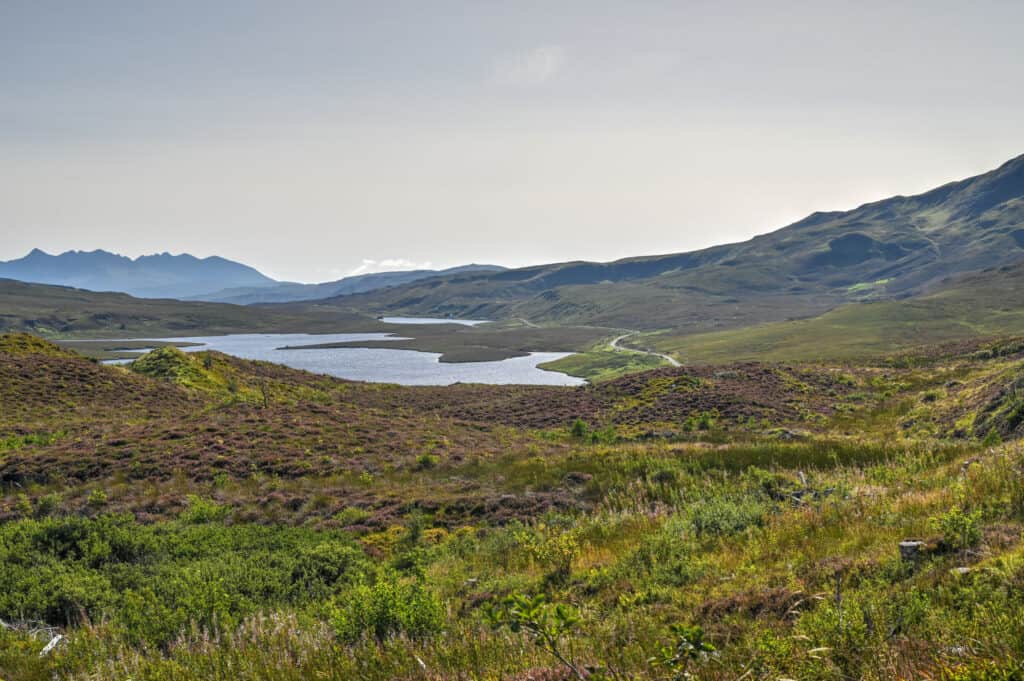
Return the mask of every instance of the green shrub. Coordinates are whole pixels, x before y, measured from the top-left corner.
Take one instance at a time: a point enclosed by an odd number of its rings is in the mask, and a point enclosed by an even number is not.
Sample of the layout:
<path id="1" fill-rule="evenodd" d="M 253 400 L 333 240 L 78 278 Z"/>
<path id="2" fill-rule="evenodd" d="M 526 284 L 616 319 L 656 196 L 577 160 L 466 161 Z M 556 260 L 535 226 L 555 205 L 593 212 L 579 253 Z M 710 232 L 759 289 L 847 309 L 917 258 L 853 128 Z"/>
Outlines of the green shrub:
<path id="1" fill-rule="evenodd" d="M 439 456 L 428 454 L 421 454 L 416 459 L 416 464 L 415 468 L 418 470 L 427 470 L 435 468 L 439 464 L 440 460 Z"/>
<path id="2" fill-rule="evenodd" d="M 100 489 L 94 489 L 89 495 L 87 499 L 88 505 L 93 508 L 100 508 L 106 505 L 108 498 L 106 493 Z"/>
<path id="3" fill-rule="evenodd" d="M 526 555 L 539 567 L 544 570 L 546 578 L 554 582 L 562 582 L 571 575 L 573 564 L 582 550 L 577 531 L 566 530 L 543 523 L 531 527 L 524 527 L 514 532 L 516 542 Z"/>
<path id="4" fill-rule="evenodd" d="M 5 437 L 0 437 L 0 452 L 20 449 L 24 447 L 35 446 L 44 446 L 52 443 L 66 435 L 66 431 L 59 431 L 52 433 L 36 433 L 24 435 L 17 435 Z"/>
<path id="5" fill-rule="evenodd" d="M 229 509 L 223 505 L 219 505 L 210 499 L 205 499 L 195 495 L 187 495 L 186 500 L 187 505 L 186 509 L 182 511 L 178 518 L 184 522 L 196 524 L 215 522 L 223 519 L 227 514 Z"/>
<path id="6" fill-rule="evenodd" d="M 931 518 L 932 525 L 938 530 L 942 532 L 944 541 L 953 550 L 965 550 L 977 546 L 980 542 L 982 537 L 980 523 L 982 515 L 981 511 L 967 512 L 960 506 L 955 506 L 944 514 Z"/>
<path id="7" fill-rule="evenodd" d="M 700 561 L 695 546 L 687 538 L 688 523 L 679 516 L 666 522 L 660 529 L 643 537 L 637 549 L 616 566 L 616 572 L 624 578 L 629 579 L 639 575 L 647 575 L 655 585 L 678 588 L 691 584 L 702 576 L 704 568 Z"/>
<path id="8" fill-rule="evenodd" d="M 798 486 L 793 480 L 781 473 L 772 472 L 752 465 L 743 475 L 752 492 L 764 495 L 773 500 L 779 500 L 788 498 L 797 490 Z"/>
<path id="9" fill-rule="evenodd" d="M 997 429 L 993 427 L 989 430 L 987 434 L 983 439 L 981 444 L 986 447 L 992 447 L 997 446 L 1003 442 L 1002 438 Z"/>
<path id="10" fill-rule="evenodd" d="M 60 496 L 54 492 L 43 496 L 38 499 L 36 503 L 35 514 L 38 517 L 44 517 L 52 515 L 58 510 L 60 503 Z"/>
<path id="11" fill-rule="evenodd" d="M 372 585 L 360 584 L 343 593 L 334 603 L 330 611 L 329 619 L 336 634 L 342 641 L 353 642 L 367 635 L 382 641 L 394 635 L 402 634 L 415 638 L 421 638 L 439 632 L 443 626 L 444 614 L 440 600 L 419 581 L 402 582 L 394 575 L 387 575 Z"/>
<path id="12" fill-rule="evenodd" d="M 919 632 L 924 625 L 932 606 L 927 596 L 916 588 L 902 593 L 878 589 L 840 590 L 837 596 L 823 602 L 815 608 L 801 614 L 795 626 L 796 633 L 840 670 L 840 678 L 860 678 L 871 677 L 866 672 L 876 664 L 879 651 L 883 650 L 888 638 L 898 633 L 913 635 Z M 807 674 L 809 678 L 817 675 Z"/>
<path id="13" fill-rule="evenodd" d="M 301 550 L 291 574 L 291 581 L 294 588 L 298 590 L 302 597 L 322 598 L 333 592 L 338 585 L 350 582 L 365 572 L 366 556 L 362 551 L 354 546 L 335 541 L 321 543 Z"/>
<path id="14" fill-rule="evenodd" d="M 693 625 L 672 624 L 670 628 L 673 638 L 670 645 L 662 646 L 653 660 L 654 664 L 671 672 L 675 678 L 684 679 L 689 677 L 686 670 L 690 663 L 716 650 L 714 646 L 704 639 L 704 631 L 702 627 Z"/>
<path id="15" fill-rule="evenodd" d="M 683 431 L 690 432 L 697 430 L 700 431 L 706 431 L 714 429 L 720 414 L 715 410 L 711 410 L 689 415 L 684 421 L 682 427 Z"/>
<path id="16" fill-rule="evenodd" d="M 33 505 L 27 494 L 19 493 L 14 507 L 17 514 L 21 517 L 28 517 L 32 515 L 33 509 Z"/>
<path id="17" fill-rule="evenodd" d="M 373 516 L 370 512 L 360 508 L 351 506 L 345 508 L 334 516 L 334 520 L 342 526 L 361 524 Z"/>
<path id="18" fill-rule="evenodd" d="M 590 432 L 590 441 L 595 444 L 615 444 L 618 440 L 618 434 L 614 425 L 610 424 L 598 430 L 594 430 Z"/>
<path id="19" fill-rule="evenodd" d="M 318 532 L 303 528 L 174 523 L 143 525 L 126 515 L 105 515 L 94 518 L 74 517 L 18 520 L 0 526 L 0 620 L 38 620 L 59 626 L 107 621 L 131 642 L 161 646 L 195 626 L 214 632 L 233 627 L 246 616 L 263 609 L 312 604 L 335 593 L 371 570 L 367 557 L 348 536 L 340 532 Z"/>
<path id="20" fill-rule="evenodd" d="M 491 603 L 485 611 L 485 616 L 494 629 L 507 628 L 514 633 L 522 633 L 529 637 L 537 647 L 553 656 L 574 678 L 585 679 L 579 664 L 573 657 L 573 645 L 566 645 L 566 639 L 575 633 L 581 621 L 579 614 L 571 607 L 561 603 L 550 603 L 543 594 L 532 596 L 521 594 L 514 594 L 507 597 L 497 604 Z"/>
<path id="21" fill-rule="evenodd" d="M 690 507 L 690 526 L 698 537 L 711 536 L 724 536 L 741 532 L 749 527 L 762 525 L 768 509 L 764 502 L 744 497 L 736 499 L 713 496 L 702 500 Z"/>

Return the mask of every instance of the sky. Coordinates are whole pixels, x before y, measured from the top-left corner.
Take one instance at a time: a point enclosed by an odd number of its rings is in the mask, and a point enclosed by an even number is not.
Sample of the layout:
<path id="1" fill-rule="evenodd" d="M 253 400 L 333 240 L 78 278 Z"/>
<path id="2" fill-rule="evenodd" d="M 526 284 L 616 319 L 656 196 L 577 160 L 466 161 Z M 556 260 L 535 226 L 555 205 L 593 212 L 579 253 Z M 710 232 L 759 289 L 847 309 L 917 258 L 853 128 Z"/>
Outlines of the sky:
<path id="1" fill-rule="evenodd" d="M 312 282 L 372 271 L 485 263 L 513 266 L 578 259 L 597 260 L 692 250 L 772 231 L 817 210 L 842 210 L 895 194 L 908 194 L 986 171 L 1024 152 L 1024 42 L 1024 2 L 1006 1 L 764 2 L 622 0 L 469 1 L 89 0 L 3 0 L 0 4 L 0 261 L 20 257 L 36 246 L 50 252 L 101 248 L 131 256 L 164 251 L 223 256 L 245 262 L 276 278 Z"/>

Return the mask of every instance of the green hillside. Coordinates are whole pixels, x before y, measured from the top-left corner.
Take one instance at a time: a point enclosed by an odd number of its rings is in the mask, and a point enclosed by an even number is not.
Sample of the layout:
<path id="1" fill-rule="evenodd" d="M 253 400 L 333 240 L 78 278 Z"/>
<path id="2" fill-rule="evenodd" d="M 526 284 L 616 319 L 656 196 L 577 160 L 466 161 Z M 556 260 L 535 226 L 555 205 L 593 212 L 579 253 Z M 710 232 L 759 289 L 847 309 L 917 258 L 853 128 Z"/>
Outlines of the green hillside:
<path id="1" fill-rule="evenodd" d="M 72 288 L 0 279 L 0 332 L 25 331 L 52 338 L 167 336 L 251 332 L 336 332 L 352 329 L 362 331 L 376 330 L 381 326 L 371 317 L 351 312 L 335 306 L 296 306 L 286 310 L 270 307 L 252 307 L 217 303 L 189 302 L 167 299 L 142 299 L 119 293 L 101 293 Z"/>
<path id="2" fill-rule="evenodd" d="M 788 227 L 744 242 L 690 253 L 625 259 L 609 263 L 572 262 L 506 271 L 437 278 L 367 294 L 331 299 L 335 304 L 379 311 L 486 318 L 525 318 L 535 322 L 590 324 L 626 328 L 704 331 L 817 315 L 845 302 L 891 299 L 928 292 L 949 276 L 1017 262 L 1024 257 L 1024 155 L 984 175 L 948 184 L 918 196 L 890 198 L 844 212 L 816 213 Z"/>
<path id="3" fill-rule="evenodd" d="M 650 334 L 644 339 L 645 343 L 688 363 L 710 363 L 751 359 L 782 361 L 825 359 L 851 359 L 885 355 L 902 349 L 972 339 L 1024 334 L 1024 264 L 993 269 L 943 282 L 937 292 L 904 300 L 848 304 L 812 319 L 764 324 L 717 332 L 682 335 L 672 331 Z"/>

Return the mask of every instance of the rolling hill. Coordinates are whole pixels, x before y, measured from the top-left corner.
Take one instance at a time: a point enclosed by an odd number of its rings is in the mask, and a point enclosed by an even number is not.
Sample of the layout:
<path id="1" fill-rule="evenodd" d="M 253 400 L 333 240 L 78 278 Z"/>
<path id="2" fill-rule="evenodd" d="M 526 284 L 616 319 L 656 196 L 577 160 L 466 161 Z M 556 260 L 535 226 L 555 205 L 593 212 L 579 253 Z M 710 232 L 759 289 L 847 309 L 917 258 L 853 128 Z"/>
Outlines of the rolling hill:
<path id="1" fill-rule="evenodd" d="M 100 293 L 67 287 L 0 279 L 0 332 L 24 331 L 47 337 L 89 337 L 120 338 L 146 336 L 155 337 L 206 334 L 257 332 L 320 332 L 350 330 L 371 331 L 380 326 L 374 319 L 336 307 L 322 306 L 293 307 L 286 310 L 275 307 L 251 307 L 209 302 L 190 302 L 167 299 L 139 299 L 123 293 Z"/>
<path id="2" fill-rule="evenodd" d="M 902 298 L 929 292 L 950 276 L 1008 264 L 1024 259 L 1024 159 L 1023 155 L 984 175 L 950 183 L 917 196 L 897 196 L 843 212 L 816 213 L 783 229 L 742 242 L 688 253 L 625 259 L 608 263 L 572 262 L 489 273 L 474 273 L 430 278 L 399 287 L 333 299 L 330 303 L 379 311 L 492 318 L 525 318 L 535 322 L 590 324 L 646 329 L 673 328 L 692 333 L 817 315 L 844 303 Z"/>
<path id="3" fill-rule="evenodd" d="M 643 344 L 673 355 L 689 364 L 696 364 L 753 359 L 772 361 L 815 360 L 851 360 L 889 354 L 903 349 L 983 338 L 1010 336 L 1024 333 L 1024 264 L 1019 263 L 954 277 L 936 285 L 938 290 L 913 298 L 846 304 L 814 318 L 761 324 L 741 328 L 694 334 L 681 334 L 671 331 L 654 333 L 642 340 Z"/>
<path id="4" fill-rule="evenodd" d="M 188 299 L 237 304 L 278 303 L 313 300 L 342 295 L 367 292 L 377 289 L 411 283 L 425 278 L 458 274 L 469 272 L 496 272 L 506 269 L 500 266 L 471 264 L 442 270 L 411 270 L 392 272 L 379 272 L 347 277 L 334 281 L 315 284 L 306 284 L 291 282 L 281 282 L 268 286 L 254 286 L 223 289 L 189 297 Z"/>

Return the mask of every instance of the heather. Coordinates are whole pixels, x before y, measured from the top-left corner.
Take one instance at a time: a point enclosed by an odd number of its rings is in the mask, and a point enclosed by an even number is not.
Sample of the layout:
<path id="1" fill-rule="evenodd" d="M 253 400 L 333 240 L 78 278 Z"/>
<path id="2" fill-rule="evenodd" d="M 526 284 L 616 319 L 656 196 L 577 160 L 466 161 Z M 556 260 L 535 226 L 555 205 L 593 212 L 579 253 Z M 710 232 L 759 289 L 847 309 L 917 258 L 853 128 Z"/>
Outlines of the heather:
<path id="1" fill-rule="evenodd" d="M 1023 658 L 1024 464 L 1016 386 L 1024 356 L 1013 342 L 963 344 L 860 363 L 746 364 L 656 370 L 582 388 L 460 387 L 421 389 L 351 383 L 209 353 L 159 352 L 127 369 L 107 366 L 10 336 L 0 344 L 3 404 L 20 404 L 0 416 L 0 667 L 3 679 L 536 679 L 1019 678 Z M 910 558 L 899 549 L 907 539 L 916 541 Z M 58 633 L 64 637 L 42 657 L 40 652 Z"/>

